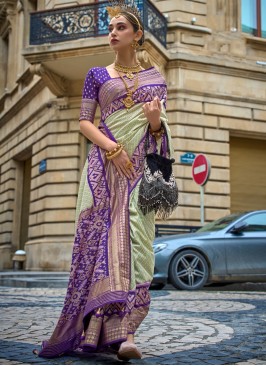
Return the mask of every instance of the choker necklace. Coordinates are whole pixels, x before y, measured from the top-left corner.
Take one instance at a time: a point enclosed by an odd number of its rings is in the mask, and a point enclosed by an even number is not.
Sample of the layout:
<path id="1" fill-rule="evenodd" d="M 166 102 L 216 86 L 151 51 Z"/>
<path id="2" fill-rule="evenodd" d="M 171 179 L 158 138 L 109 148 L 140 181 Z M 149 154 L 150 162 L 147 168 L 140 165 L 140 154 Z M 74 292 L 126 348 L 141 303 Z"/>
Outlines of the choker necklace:
<path id="1" fill-rule="evenodd" d="M 127 78 L 132 79 L 134 78 L 134 73 L 137 73 L 142 70 L 141 66 L 139 62 L 136 65 L 132 66 L 125 66 L 121 65 L 115 61 L 114 65 L 114 69 L 119 73 L 119 72 L 123 72 Z"/>

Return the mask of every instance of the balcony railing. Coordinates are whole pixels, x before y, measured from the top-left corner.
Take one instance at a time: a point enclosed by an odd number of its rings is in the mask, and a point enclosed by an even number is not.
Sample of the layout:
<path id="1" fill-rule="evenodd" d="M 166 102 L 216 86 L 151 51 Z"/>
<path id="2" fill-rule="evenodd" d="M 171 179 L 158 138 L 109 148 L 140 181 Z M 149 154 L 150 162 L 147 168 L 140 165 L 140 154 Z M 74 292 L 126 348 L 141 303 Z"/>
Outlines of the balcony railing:
<path id="1" fill-rule="evenodd" d="M 31 13 L 30 40 L 30 45 L 40 45 L 50 43 L 64 42 L 83 38 L 104 36 L 108 34 L 108 28 L 109 20 L 106 6 L 110 5 L 108 1 L 89 4 L 42 11 Z M 138 7 L 144 25 L 144 29 L 151 33 L 163 46 L 166 46 L 167 22 L 166 18 L 160 13 L 150 0 L 135 0 L 135 3 Z"/>

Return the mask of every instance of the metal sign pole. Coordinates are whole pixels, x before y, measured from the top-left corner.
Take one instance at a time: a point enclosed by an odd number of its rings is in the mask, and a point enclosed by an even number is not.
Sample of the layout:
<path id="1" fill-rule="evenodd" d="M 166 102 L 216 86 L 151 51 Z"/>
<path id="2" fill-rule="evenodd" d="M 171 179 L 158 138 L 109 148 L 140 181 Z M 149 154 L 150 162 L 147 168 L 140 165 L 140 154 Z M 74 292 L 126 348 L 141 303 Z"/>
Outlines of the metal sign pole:
<path id="1" fill-rule="evenodd" d="M 200 209 L 201 215 L 200 213 L 201 219 L 201 224 L 203 227 L 205 219 L 204 214 L 204 186 L 200 186 Z"/>

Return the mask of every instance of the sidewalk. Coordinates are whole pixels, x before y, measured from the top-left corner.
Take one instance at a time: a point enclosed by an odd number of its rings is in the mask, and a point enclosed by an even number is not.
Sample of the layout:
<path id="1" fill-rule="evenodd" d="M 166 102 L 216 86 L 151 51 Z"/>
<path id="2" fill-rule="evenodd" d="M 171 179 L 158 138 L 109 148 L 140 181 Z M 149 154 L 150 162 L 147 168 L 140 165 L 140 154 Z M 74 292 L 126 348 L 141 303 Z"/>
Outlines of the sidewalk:
<path id="1" fill-rule="evenodd" d="M 150 313 L 141 326 L 137 334 L 136 342 L 143 352 L 143 358 L 139 360 L 133 360 L 127 364 L 151 365 L 198 365 L 255 364 L 261 365 L 266 364 L 266 337 L 265 333 L 266 319 L 266 293 L 256 291 L 210 291 L 190 292 L 171 290 L 152 291 L 152 304 Z M 32 354 L 32 349 L 40 346 L 42 340 L 47 339 L 51 333 L 62 308 L 66 287 L 60 288 L 22 288 L 0 287 L 0 364 L 7 364 L 88 365 L 100 364 L 104 365 L 125 364 L 117 360 L 115 354 L 95 354 L 74 356 L 66 356 L 54 359 L 41 359 Z M 63 281 L 67 280 L 68 274 L 64 273 L 57 276 L 52 275 L 56 282 L 60 276 Z M 17 273 L 13 275 L 23 280 Z M 25 276 L 29 279 L 35 276 Z"/>

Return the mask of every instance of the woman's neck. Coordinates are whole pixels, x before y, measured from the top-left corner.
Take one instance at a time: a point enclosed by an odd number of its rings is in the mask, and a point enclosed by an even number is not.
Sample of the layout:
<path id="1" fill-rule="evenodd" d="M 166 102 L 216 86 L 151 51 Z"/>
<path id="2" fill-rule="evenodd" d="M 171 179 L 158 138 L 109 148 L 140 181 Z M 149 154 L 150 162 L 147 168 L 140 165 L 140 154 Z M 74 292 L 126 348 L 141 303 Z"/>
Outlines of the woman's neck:
<path id="1" fill-rule="evenodd" d="M 131 66 L 135 66 L 138 62 L 135 51 L 133 54 L 129 52 L 126 54 L 116 54 L 115 62 L 116 62 L 121 65 L 130 67 Z"/>

